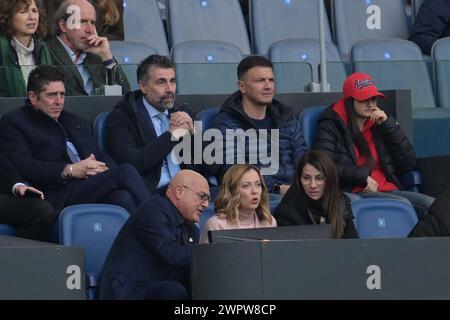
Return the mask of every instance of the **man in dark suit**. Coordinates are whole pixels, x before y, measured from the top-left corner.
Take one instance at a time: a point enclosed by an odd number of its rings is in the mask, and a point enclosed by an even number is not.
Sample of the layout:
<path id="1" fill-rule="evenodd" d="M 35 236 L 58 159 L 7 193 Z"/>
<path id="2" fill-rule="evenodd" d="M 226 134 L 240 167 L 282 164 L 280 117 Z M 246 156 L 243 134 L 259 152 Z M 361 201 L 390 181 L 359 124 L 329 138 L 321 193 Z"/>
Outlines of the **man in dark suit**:
<path id="1" fill-rule="evenodd" d="M 109 43 L 107 38 L 98 36 L 95 25 L 96 19 L 96 12 L 94 7 L 86 0 L 67 0 L 62 3 L 55 14 L 55 24 L 52 32 L 53 36 L 46 42 L 51 52 L 53 61 L 66 75 L 66 84 L 67 95 L 92 95 L 100 93 L 99 88 L 106 84 L 121 84 L 123 93 L 130 91 L 129 83 L 117 62 L 110 51 Z M 68 10 L 71 14 L 67 14 Z"/>
<path id="2" fill-rule="evenodd" d="M 57 211 L 68 205 L 84 203 L 110 203 L 125 207 L 131 214 L 137 206 L 151 197 L 140 176 L 132 165 L 126 164 L 116 166 L 113 160 L 97 147 L 89 122 L 75 115 L 63 110 L 65 90 L 64 83 L 64 76 L 55 66 L 39 66 L 30 73 L 27 86 L 28 96 L 25 106 L 4 115 L 0 121 L 0 151 L 12 161 L 23 178 L 43 191 Z"/>
<path id="3" fill-rule="evenodd" d="M 8 159 L 0 154 L 0 223 L 10 225 L 16 228 L 16 236 L 26 238 L 43 241 L 50 241 L 50 236 L 51 226 L 58 216 L 58 212 L 54 210 L 50 203 L 44 200 L 44 196 L 42 192 L 30 186 L 26 186 L 14 167 Z"/>
<path id="4" fill-rule="evenodd" d="M 100 281 L 99 299 L 186 299 L 190 297 L 190 268 L 192 247 L 199 242 L 199 231 L 194 223 L 199 221 L 202 211 L 207 207 L 210 198 L 208 183 L 200 174 L 189 170 L 181 170 L 171 181 L 167 189 L 166 198 L 156 194 L 153 200 L 145 204 L 138 209 L 136 214 L 130 217 L 118 235 L 104 264 Z"/>
<path id="5" fill-rule="evenodd" d="M 143 177 L 150 192 L 157 192 L 163 195 L 171 178 L 182 168 L 191 169 L 197 171 L 193 165 L 185 164 L 180 165 L 171 160 L 171 153 L 174 147 L 178 144 L 181 137 L 194 133 L 193 121 L 184 105 L 176 105 L 175 100 L 176 84 L 175 67 L 171 61 L 166 57 L 158 55 L 151 55 L 140 63 L 137 70 L 137 76 L 140 90 L 128 93 L 108 116 L 106 122 L 107 149 L 109 154 L 119 163 L 132 163 Z"/>

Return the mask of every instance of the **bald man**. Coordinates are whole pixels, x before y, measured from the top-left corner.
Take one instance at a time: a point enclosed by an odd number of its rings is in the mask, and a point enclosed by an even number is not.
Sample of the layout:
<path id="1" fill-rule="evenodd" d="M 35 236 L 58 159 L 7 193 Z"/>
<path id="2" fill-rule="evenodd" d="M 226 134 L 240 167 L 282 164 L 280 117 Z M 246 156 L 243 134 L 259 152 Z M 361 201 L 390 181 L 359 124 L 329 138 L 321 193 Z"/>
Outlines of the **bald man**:
<path id="1" fill-rule="evenodd" d="M 181 170 L 173 178 L 169 184 L 165 197 L 156 194 L 152 200 L 142 205 L 135 214 L 130 217 L 118 235 L 109 253 L 102 271 L 99 299 L 190 299 L 190 268 L 192 247 L 199 242 L 199 231 L 195 223 L 199 221 L 202 211 L 208 206 L 210 198 L 209 187 L 205 178 L 196 172 L 189 170 Z"/>

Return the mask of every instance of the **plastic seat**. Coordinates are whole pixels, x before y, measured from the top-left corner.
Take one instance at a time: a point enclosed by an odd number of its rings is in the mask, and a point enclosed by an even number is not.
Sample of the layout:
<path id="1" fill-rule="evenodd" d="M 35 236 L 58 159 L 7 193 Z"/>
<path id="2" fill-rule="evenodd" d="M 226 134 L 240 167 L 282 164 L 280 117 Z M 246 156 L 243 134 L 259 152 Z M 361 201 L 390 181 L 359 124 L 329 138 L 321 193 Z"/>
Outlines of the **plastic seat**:
<path id="1" fill-rule="evenodd" d="M 435 42 L 432 48 L 432 57 L 435 62 L 435 71 L 437 91 L 438 106 L 450 108 L 450 92 L 448 86 L 450 79 L 450 37 L 446 37 L 438 40 Z"/>
<path id="2" fill-rule="evenodd" d="M 60 243 L 66 246 L 79 246 L 84 247 L 85 258 L 86 286 L 89 299 L 95 299 L 96 295 L 97 281 L 107 255 L 118 233 L 130 215 L 126 210 L 118 206 L 105 204 L 83 204 L 71 206 L 64 208 L 59 217 Z"/>
<path id="3" fill-rule="evenodd" d="M 100 113 L 95 119 L 94 122 L 94 136 L 99 147 L 102 151 L 107 152 L 106 143 L 106 119 L 109 113 L 109 111 L 108 111 Z"/>
<path id="4" fill-rule="evenodd" d="M 17 233 L 16 232 L 15 228 L 9 225 L 5 224 L 0 224 L 0 235 L 6 235 L 13 236 Z"/>
<path id="5" fill-rule="evenodd" d="M 355 219 L 355 225 L 361 239 L 374 238 L 406 238 L 418 221 L 416 213 L 412 206 L 404 202 L 391 199 L 362 199 L 352 203 L 352 208 Z"/>

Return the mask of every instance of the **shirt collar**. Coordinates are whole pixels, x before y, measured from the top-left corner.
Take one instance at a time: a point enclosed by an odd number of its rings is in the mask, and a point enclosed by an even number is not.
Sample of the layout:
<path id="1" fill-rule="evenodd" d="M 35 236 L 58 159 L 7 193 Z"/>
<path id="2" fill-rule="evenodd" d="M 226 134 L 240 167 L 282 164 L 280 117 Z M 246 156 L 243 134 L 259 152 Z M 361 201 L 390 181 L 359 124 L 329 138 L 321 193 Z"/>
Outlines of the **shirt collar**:
<path id="1" fill-rule="evenodd" d="M 147 101 L 144 96 L 142 96 L 142 100 L 151 118 L 158 117 L 161 112 L 159 111 L 155 108 L 149 103 Z M 165 110 L 163 113 L 167 116 L 169 115 L 168 110 Z"/>
<path id="2" fill-rule="evenodd" d="M 84 52 L 79 55 L 78 60 L 75 53 L 63 42 L 59 36 L 57 36 L 57 38 L 60 42 L 65 50 L 69 56 L 71 61 L 75 64 L 78 65 L 83 64 L 84 61 L 87 55 L 85 52 L 84 54 Z"/>

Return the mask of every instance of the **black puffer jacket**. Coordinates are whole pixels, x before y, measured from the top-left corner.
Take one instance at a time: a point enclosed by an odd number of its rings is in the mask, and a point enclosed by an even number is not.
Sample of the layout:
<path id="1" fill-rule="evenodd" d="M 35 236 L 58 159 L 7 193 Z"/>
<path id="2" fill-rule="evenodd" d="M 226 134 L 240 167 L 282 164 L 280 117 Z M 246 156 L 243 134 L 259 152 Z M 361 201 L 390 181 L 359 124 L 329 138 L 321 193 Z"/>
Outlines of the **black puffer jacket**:
<path id="1" fill-rule="evenodd" d="M 354 187 L 361 186 L 366 186 L 367 178 L 371 173 L 366 167 L 358 166 L 353 142 L 351 138 L 350 132 L 346 124 L 338 114 L 333 109 L 333 105 L 325 110 L 319 121 L 314 148 L 324 151 L 332 158 L 336 165 L 340 183 L 341 190 L 351 192 Z M 388 115 L 388 119 L 380 125 L 373 125 L 372 131 L 376 147 L 380 160 L 382 169 L 388 181 L 394 183 L 399 189 L 403 189 L 397 177 L 408 171 L 413 170 L 416 164 L 416 157 L 413 148 L 408 139 L 401 129 L 398 123 L 394 117 Z"/>

